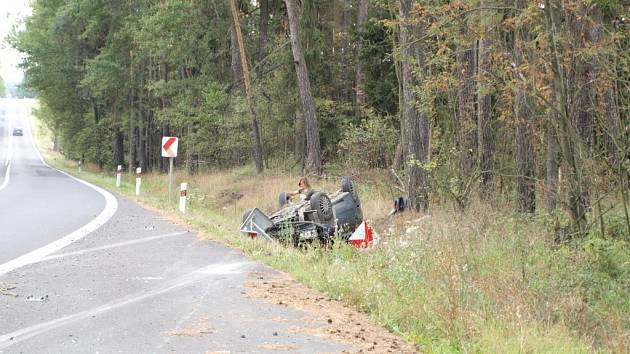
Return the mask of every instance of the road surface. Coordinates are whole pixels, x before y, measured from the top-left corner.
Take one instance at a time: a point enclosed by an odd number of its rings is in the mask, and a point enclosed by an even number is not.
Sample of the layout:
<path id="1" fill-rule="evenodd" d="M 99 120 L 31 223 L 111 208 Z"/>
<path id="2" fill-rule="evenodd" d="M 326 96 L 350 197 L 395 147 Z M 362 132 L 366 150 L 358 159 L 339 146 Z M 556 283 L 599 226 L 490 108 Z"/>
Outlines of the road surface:
<path id="1" fill-rule="evenodd" d="M 92 188 L 43 164 L 33 144 L 28 119 L 28 105 L 25 101 L 3 99 L 0 105 L 0 186 L 0 346 L 0 353 L 202 353 L 211 352 L 234 353 L 275 353 L 282 351 L 305 353 L 357 351 L 353 345 L 294 328 L 305 326 L 303 312 L 297 309 L 249 297 L 244 286 L 255 274 L 260 280 L 275 272 L 216 242 L 200 240 L 195 233 L 171 222 L 125 198 Z M 9 134 L 14 127 L 23 128 L 25 136 L 15 138 Z M 325 317 L 308 325 L 327 326 Z"/>
<path id="2" fill-rule="evenodd" d="M 28 113 L 31 105 L 29 101 L 13 99 L 0 99 L 0 159 L 0 187 L 0 230 L 0 265 L 50 243 L 90 222 L 105 208 L 105 198 L 93 189 L 70 178 L 59 172 L 45 166 L 34 147 Z M 21 127 L 24 136 L 12 136 L 12 130 Z"/>

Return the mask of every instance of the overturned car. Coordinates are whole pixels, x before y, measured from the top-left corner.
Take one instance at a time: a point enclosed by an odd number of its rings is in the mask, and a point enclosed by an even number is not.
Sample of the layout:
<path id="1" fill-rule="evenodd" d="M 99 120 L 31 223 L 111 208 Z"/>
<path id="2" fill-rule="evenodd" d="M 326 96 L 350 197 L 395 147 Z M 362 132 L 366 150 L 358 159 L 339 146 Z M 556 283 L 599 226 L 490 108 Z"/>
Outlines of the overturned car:
<path id="1" fill-rule="evenodd" d="M 348 240 L 363 221 L 363 216 L 360 200 L 354 183 L 350 177 L 343 177 L 341 183 L 341 189 L 335 193 L 313 192 L 308 199 L 295 202 L 291 202 L 289 193 L 283 192 L 278 195 L 280 209 L 268 216 L 257 208 L 246 210 L 243 216 L 243 222 L 240 231 L 253 237 L 261 236 L 270 240 L 277 239 L 283 239 L 290 240 L 294 245 L 317 240 L 327 243 L 335 235 L 343 239 Z"/>

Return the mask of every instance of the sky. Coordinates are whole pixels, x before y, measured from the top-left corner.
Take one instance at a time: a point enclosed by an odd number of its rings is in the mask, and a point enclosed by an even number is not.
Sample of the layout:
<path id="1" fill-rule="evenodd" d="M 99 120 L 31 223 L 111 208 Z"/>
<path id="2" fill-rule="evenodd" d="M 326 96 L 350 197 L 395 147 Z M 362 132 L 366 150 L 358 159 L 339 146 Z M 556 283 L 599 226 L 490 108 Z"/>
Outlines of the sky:
<path id="1" fill-rule="evenodd" d="M 22 19 L 30 14 L 30 0 L 0 0 L 0 74 L 6 83 L 12 83 L 16 84 L 22 82 L 23 73 L 17 66 L 22 60 L 20 54 L 14 50 L 7 44 L 5 43 L 5 39 L 15 25 L 20 24 Z"/>

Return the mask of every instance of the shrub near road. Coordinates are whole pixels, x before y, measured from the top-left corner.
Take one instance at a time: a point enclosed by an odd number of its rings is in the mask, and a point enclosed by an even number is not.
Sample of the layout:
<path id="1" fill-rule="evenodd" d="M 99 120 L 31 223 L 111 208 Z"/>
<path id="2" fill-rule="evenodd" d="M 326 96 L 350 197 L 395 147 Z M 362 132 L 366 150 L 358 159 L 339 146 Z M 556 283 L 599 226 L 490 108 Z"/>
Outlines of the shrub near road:
<path id="1" fill-rule="evenodd" d="M 244 208 L 255 206 L 267 211 L 275 209 L 277 192 L 292 189 L 299 175 L 269 172 L 264 176 L 255 176 L 252 170 L 241 168 L 189 177 L 177 173 L 175 180 L 189 182 L 189 213 L 179 217 L 166 202 L 166 177 L 158 174 L 144 175 L 141 202 L 204 230 L 206 234 L 243 250 L 253 257 L 290 274 L 298 280 L 369 314 L 372 319 L 414 343 L 426 352 L 627 352 L 630 348 L 630 276 L 629 247 L 625 241 L 589 238 L 578 244 L 555 245 L 553 231 L 546 217 L 536 215 L 526 219 L 507 212 L 503 203 L 493 207 L 475 205 L 466 213 L 455 212 L 446 206 L 436 207 L 431 215 L 405 214 L 389 219 L 385 217 L 391 206 L 388 182 L 383 172 L 373 171 L 358 181 L 365 216 L 371 220 L 384 239 L 381 245 L 363 253 L 341 243 L 330 249 L 317 248 L 299 249 L 249 240 L 236 233 Z M 114 174 L 104 174 L 93 168 L 79 176 L 114 189 Z M 77 174 L 75 163 L 47 152 L 49 162 Z M 339 181 L 332 178 L 316 181 L 316 188 L 334 191 Z M 128 174 L 121 190 L 129 196 L 133 193 L 132 178 Z"/>

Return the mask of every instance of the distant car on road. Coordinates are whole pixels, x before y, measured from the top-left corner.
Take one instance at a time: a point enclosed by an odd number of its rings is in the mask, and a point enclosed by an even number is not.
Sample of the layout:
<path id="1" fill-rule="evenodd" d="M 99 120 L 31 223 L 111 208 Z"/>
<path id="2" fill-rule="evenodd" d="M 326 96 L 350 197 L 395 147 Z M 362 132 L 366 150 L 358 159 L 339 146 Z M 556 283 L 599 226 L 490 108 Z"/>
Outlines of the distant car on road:
<path id="1" fill-rule="evenodd" d="M 23 136 L 23 132 L 22 129 L 18 128 L 14 128 L 16 129 L 13 129 L 13 131 L 12 135 L 15 136 Z"/>

